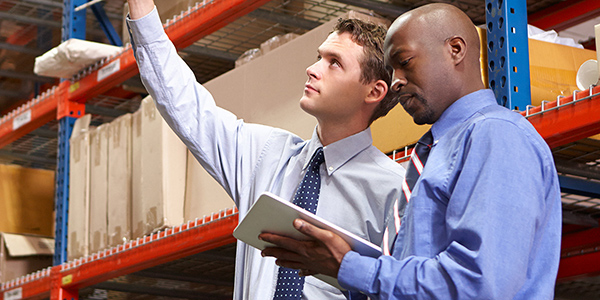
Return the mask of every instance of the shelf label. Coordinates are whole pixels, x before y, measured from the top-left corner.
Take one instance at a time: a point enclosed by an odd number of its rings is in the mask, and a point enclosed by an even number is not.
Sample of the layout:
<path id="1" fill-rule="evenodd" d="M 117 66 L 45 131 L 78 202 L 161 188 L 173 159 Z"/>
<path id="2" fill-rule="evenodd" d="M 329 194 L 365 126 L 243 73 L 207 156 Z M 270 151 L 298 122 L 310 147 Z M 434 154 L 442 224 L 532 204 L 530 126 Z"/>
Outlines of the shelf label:
<path id="1" fill-rule="evenodd" d="M 4 300 L 18 300 L 22 299 L 22 287 L 20 287 L 18 288 L 4 292 Z"/>
<path id="2" fill-rule="evenodd" d="M 68 275 L 63 277 L 62 278 L 62 285 L 67 285 L 71 283 L 72 283 L 73 279 L 73 275 L 71 274 Z"/>
<path id="3" fill-rule="evenodd" d="M 80 86 L 80 82 L 79 81 L 75 83 L 70 85 L 69 88 L 69 92 L 71 93 L 77 90 Z"/>
<path id="4" fill-rule="evenodd" d="M 118 59 L 114 61 L 98 70 L 97 77 L 97 81 L 99 82 L 106 78 L 107 77 L 119 71 L 120 69 L 120 59 Z"/>
<path id="5" fill-rule="evenodd" d="M 32 116 L 31 109 L 28 109 L 28 110 L 17 116 L 13 119 L 13 131 L 30 122 Z"/>

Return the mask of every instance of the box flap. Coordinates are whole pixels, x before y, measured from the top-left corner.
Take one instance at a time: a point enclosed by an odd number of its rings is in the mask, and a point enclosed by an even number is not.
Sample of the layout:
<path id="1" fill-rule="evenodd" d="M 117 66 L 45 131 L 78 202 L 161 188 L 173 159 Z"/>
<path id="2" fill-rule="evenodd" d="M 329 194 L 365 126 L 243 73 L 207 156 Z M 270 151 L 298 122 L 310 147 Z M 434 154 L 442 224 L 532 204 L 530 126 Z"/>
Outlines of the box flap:
<path id="1" fill-rule="evenodd" d="M 8 251 L 8 255 L 12 257 L 18 257 L 36 255 L 53 255 L 54 249 L 54 239 L 45 237 L 37 236 L 5 233 L 1 233 L 4 240 L 4 244 Z"/>

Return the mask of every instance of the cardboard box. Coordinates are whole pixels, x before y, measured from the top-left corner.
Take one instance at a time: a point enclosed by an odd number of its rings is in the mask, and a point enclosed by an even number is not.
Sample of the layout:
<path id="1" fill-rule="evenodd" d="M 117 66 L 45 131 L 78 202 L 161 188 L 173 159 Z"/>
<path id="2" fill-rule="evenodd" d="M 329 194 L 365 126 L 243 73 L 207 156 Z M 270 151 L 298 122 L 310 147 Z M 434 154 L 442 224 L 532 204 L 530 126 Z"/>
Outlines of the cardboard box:
<path id="1" fill-rule="evenodd" d="M 6 282 L 51 266 L 52 266 L 52 258 L 54 247 L 54 240 L 49 237 L 4 233 L 0 233 L 0 282 Z"/>
<path id="2" fill-rule="evenodd" d="M 108 131 L 108 205 L 107 209 L 108 237 L 108 246 L 112 247 L 123 243 L 131 238 L 131 188 L 132 178 L 131 135 L 132 131 L 131 114 L 126 114 L 116 119 L 109 124 Z"/>
<path id="3" fill-rule="evenodd" d="M 591 50 L 583 49 L 531 39 L 529 39 L 529 49 L 530 69 L 531 87 L 532 105 L 539 106 L 542 100 L 551 101 L 555 101 L 559 95 L 567 96 L 572 95 L 573 91 L 578 89 L 576 83 L 576 75 L 579 68 L 584 61 L 591 59 L 596 59 L 596 52 Z"/>
<path id="4" fill-rule="evenodd" d="M 142 127 L 141 123 L 142 113 L 141 109 L 140 109 L 131 115 L 131 177 L 131 218 L 130 222 L 131 230 L 131 238 L 134 239 L 143 236 L 144 229 L 143 222 L 145 215 L 142 198 L 142 158 L 141 154 L 142 140 Z"/>
<path id="5" fill-rule="evenodd" d="M 107 248 L 108 241 L 107 224 L 108 186 L 108 128 L 109 124 L 104 124 L 90 131 L 90 138 L 91 142 L 90 151 L 90 199 L 89 240 L 90 246 L 89 253 L 94 253 Z"/>
<path id="6" fill-rule="evenodd" d="M 0 165 L 0 209 L 1 213 L 0 222 L 0 231 L 4 232 L 37 234 L 49 236 L 54 236 L 54 218 L 53 218 L 55 185 L 54 178 L 54 171 L 47 170 L 26 168 L 14 165 Z"/>
<path id="7" fill-rule="evenodd" d="M 186 148 L 182 141 L 174 133 L 162 118 L 157 110 L 151 97 L 146 97 L 141 103 L 141 142 L 140 153 L 133 153 L 134 157 L 138 154 L 141 158 L 141 197 L 137 200 L 141 203 L 132 203 L 132 207 L 137 210 L 133 214 L 134 237 L 147 234 L 159 229 L 170 226 L 183 224 L 183 211 L 185 195 L 185 181 L 187 161 Z"/>
<path id="8" fill-rule="evenodd" d="M 71 260 L 88 255 L 89 251 L 89 211 L 90 193 L 89 189 L 90 169 L 90 147 L 89 124 L 91 119 L 91 115 L 86 115 L 75 122 L 74 127 L 70 141 L 70 175 L 68 229 L 67 258 Z"/>
<path id="9" fill-rule="evenodd" d="M 215 212 L 228 208 L 233 208 L 235 205 L 231 197 L 225 191 L 221 185 L 208 174 L 192 154 L 188 150 L 187 168 L 184 216 L 184 220 L 193 220 L 204 216 L 208 216 Z"/>

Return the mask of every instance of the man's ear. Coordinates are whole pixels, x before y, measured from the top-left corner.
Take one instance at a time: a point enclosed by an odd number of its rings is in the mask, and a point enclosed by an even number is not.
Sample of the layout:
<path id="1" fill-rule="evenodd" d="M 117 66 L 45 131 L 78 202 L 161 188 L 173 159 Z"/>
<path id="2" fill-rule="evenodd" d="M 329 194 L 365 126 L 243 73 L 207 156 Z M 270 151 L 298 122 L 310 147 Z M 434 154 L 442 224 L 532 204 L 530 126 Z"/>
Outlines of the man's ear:
<path id="1" fill-rule="evenodd" d="M 454 62 L 455 66 L 459 64 L 463 61 L 466 56 L 467 50 L 467 45 L 464 38 L 460 36 L 453 36 L 447 40 L 447 43 L 451 52 L 451 57 Z"/>
<path id="2" fill-rule="evenodd" d="M 382 80 L 378 80 L 372 84 L 371 85 L 371 89 L 365 101 L 369 104 L 374 103 L 378 103 L 384 98 L 387 93 L 388 89 L 388 85 Z"/>

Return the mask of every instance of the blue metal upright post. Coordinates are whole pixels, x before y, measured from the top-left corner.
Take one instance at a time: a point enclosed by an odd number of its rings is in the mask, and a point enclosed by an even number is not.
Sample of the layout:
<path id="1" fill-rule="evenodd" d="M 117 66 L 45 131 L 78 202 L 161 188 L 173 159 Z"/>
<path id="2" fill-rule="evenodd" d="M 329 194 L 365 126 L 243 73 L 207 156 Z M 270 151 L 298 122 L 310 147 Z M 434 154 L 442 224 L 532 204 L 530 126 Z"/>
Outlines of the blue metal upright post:
<path id="1" fill-rule="evenodd" d="M 511 109 L 525 110 L 527 105 L 531 105 L 531 96 L 529 62 L 529 53 L 527 31 L 527 8 L 525 0 L 486 0 L 487 43 L 489 86 L 494 92 L 499 104 Z"/>
<path id="2" fill-rule="evenodd" d="M 69 156 L 70 150 L 69 141 L 73 128 L 75 122 L 78 118 L 70 117 L 65 117 L 59 120 L 58 150 L 57 167 L 55 177 L 56 184 L 55 205 L 56 218 L 55 239 L 55 250 L 53 264 L 58 265 L 67 261 L 67 245 L 68 227 L 67 229 L 68 219 L 69 175 L 70 163 Z"/>
<path id="3" fill-rule="evenodd" d="M 87 0 L 63 0 L 62 35 L 62 41 L 65 41 L 71 38 L 75 38 L 85 40 L 86 34 L 86 9 L 75 12 L 75 8 L 88 2 Z"/>
<path id="4" fill-rule="evenodd" d="M 56 190 L 55 197 L 55 210 L 56 214 L 55 235 L 55 249 L 53 263 L 55 265 L 59 265 L 67 261 L 68 225 L 69 189 L 69 141 L 76 118 L 72 117 L 63 117 L 59 119 L 59 124 L 57 168 L 55 176 L 55 186 Z M 85 10 L 75 12 L 75 8 L 87 2 L 87 0 L 63 0 L 63 11 L 62 42 L 72 38 L 85 39 L 86 27 L 86 19 Z M 68 101 L 65 98 L 58 101 Z"/>

